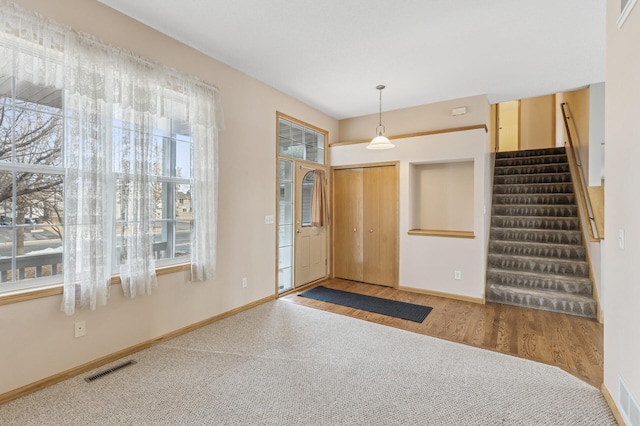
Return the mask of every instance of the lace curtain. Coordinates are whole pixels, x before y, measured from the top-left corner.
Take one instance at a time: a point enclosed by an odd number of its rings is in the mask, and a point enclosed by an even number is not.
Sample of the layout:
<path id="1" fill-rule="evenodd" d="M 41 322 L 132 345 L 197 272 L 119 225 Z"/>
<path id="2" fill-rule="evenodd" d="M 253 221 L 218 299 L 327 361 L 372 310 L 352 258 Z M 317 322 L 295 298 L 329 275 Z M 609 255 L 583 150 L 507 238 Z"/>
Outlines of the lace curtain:
<path id="1" fill-rule="evenodd" d="M 177 120 L 188 124 L 192 141 L 192 159 L 191 182 L 193 217 L 191 248 L 192 281 L 211 279 L 215 273 L 217 200 L 217 138 L 222 120 L 217 88 L 139 58 L 126 51 L 112 47 L 4 1 L 0 0 L 3 12 L 0 16 L 0 77 L 9 76 L 43 86 L 62 89 L 64 102 L 65 215 L 64 224 L 64 288 L 62 310 L 70 315 L 78 308 L 95 308 L 106 303 L 109 295 L 115 248 L 115 215 L 120 219 L 121 244 L 117 259 L 124 294 L 129 297 L 150 293 L 156 283 L 152 228 L 155 211 L 152 143 L 150 139 L 161 121 Z"/>

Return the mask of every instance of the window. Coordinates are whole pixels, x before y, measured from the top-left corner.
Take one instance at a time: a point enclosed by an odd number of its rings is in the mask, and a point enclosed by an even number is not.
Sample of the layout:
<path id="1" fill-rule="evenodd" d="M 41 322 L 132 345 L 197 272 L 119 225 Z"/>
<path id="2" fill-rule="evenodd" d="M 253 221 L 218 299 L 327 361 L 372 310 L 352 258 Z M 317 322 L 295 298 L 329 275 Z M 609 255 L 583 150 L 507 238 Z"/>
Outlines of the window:
<path id="1" fill-rule="evenodd" d="M 191 176 L 191 142 L 188 125 L 174 120 L 162 120 L 148 136 L 152 152 L 151 157 L 150 171 L 155 180 L 153 184 L 153 201 L 154 211 L 152 216 L 154 240 L 153 250 L 156 261 L 182 258 L 177 261 L 183 261 L 190 253 L 192 222 L 191 210 L 184 207 L 185 202 L 189 203 L 191 196 L 190 180 Z M 127 179 L 127 156 L 120 153 L 124 146 L 120 142 L 125 138 L 130 126 L 116 123 L 113 140 L 114 152 L 114 170 L 117 177 L 116 202 L 116 266 L 125 262 L 125 257 L 122 252 L 125 227 L 131 225 L 131 216 L 125 213 L 129 207 L 127 201 L 131 194 L 130 183 Z M 127 222 L 126 217 L 130 217 Z"/>
<path id="2" fill-rule="evenodd" d="M 321 164 L 325 164 L 325 134 L 297 123 L 293 122 L 282 117 L 279 117 L 279 155 L 286 156 Z"/>
<path id="3" fill-rule="evenodd" d="M 301 195 L 301 227 L 312 227 L 312 202 L 313 198 L 314 178 L 315 177 L 314 170 L 306 173 L 304 177 L 302 182 Z"/>
<path id="4" fill-rule="evenodd" d="M 216 87 L 105 44 L 9 3 L 4 5 L 0 31 L 0 291 L 41 285 L 46 279 L 64 281 L 62 311 L 71 315 L 77 307 L 95 308 L 106 303 L 113 273 L 119 273 L 124 296 L 131 297 L 149 293 L 156 283 L 155 262 L 190 262 L 192 281 L 211 279 L 215 273 L 217 223 L 217 135 L 223 123 Z"/>
<path id="5" fill-rule="evenodd" d="M 64 211 L 63 189 L 64 185 L 64 170 L 62 166 L 62 150 L 63 116 L 61 106 L 61 90 L 39 87 L 23 81 L 17 81 L 11 76 L 0 77 L 0 286 L 11 288 L 6 283 L 53 276 L 62 273 L 62 246 Z"/>

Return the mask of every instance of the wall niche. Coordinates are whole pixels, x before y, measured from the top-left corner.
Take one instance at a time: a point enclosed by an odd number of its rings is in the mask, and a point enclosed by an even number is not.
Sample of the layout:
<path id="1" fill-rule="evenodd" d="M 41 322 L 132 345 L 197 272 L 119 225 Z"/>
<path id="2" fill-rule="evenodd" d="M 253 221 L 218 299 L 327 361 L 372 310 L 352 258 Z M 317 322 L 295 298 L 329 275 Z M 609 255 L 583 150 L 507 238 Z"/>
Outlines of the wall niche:
<path id="1" fill-rule="evenodd" d="M 474 160 L 462 160 L 462 161 L 427 163 L 410 163 L 411 228 L 408 234 L 417 235 L 425 235 L 467 238 L 474 238 Z"/>

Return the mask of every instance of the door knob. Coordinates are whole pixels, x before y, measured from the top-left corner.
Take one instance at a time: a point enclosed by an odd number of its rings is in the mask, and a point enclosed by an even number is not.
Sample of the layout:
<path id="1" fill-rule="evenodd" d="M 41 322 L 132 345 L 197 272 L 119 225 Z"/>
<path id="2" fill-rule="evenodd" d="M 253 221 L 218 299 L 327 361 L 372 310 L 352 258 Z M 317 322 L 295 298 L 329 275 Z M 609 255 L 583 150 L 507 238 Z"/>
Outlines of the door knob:
<path id="1" fill-rule="evenodd" d="M 298 234 L 300 234 L 302 232 L 301 229 L 297 229 L 296 232 Z"/>
<path id="2" fill-rule="evenodd" d="M 353 230 L 355 232 L 357 232 L 357 228 L 354 227 Z"/>
<path id="3" fill-rule="evenodd" d="M 373 233 L 374 231 L 372 227 L 370 230 L 370 233 Z"/>

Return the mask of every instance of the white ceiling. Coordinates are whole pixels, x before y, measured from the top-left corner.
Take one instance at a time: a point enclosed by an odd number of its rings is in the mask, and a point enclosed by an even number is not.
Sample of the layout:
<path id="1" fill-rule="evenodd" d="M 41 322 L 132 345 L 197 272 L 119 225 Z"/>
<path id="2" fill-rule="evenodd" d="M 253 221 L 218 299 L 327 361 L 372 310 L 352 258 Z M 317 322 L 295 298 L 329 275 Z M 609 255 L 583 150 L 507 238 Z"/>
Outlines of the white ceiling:
<path id="1" fill-rule="evenodd" d="M 153 0 L 98 0 L 168 35 L 338 119 L 374 113 L 378 111 L 378 83 L 388 86 L 383 93 L 383 111 L 487 93 L 492 103 L 569 90 L 605 80 L 605 24 L 606 2 L 602 0 Z"/>

